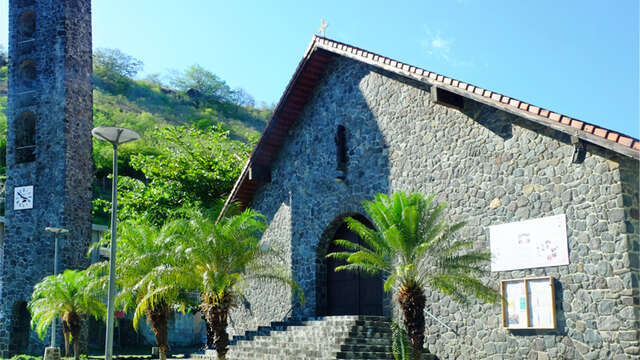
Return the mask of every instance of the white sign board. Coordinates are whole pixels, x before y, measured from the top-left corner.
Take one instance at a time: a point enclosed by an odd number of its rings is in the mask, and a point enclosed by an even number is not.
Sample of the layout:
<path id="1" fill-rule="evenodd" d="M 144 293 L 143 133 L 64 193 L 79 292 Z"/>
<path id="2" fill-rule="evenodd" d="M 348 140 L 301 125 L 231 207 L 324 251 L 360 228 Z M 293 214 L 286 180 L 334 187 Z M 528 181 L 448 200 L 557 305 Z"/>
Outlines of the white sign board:
<path id="1" fill-rule="evenodd" d="M 490 226 L 491 271 L 504 271 L 530 268 L 569 265 L 568 246 L 566 227 L 566 218 L 563 214 L 554 216 L 498 225 Z"/>

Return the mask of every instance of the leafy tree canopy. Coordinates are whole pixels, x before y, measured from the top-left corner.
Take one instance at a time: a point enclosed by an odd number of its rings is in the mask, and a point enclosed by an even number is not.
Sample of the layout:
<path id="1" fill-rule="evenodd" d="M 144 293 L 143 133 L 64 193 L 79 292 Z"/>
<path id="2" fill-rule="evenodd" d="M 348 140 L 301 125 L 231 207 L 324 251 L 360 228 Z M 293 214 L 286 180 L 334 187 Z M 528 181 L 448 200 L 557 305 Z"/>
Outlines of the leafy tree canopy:
<path id="1" fill-rule="evenodd" d="M 208 328 L 207 345 L 214 345 L 219 359 L 224 359 L 228 348 L 227 320 L 230 310 L 241 303 L 243 292 L 250 280 L 263 281 L 274 281 L 290 287 L 294 296 L 303 304 L 304 298 L 301 287 L 294 281 L 284 259 L 284 253 L 277 249 L 260 243 L 261 236 L 267 226 L 265 217 L 254 210 L 247 209 L 239 214 L 221 218 L 218 222 L 211 212 L 191 211 L 186 219 L 178 219 L 168 223 L 167 227 L 174 230 L 171 239 L 180 245 L 173 248 L 168 256 L 181 274 L 175 280 L 181 282 L 184 288 L 201 293 L 201 301 L 200 308 L 206 320 Z"/>
<path id="2" fill-rule="evenodd" d="M 130 79 L 143 69 L 143 62 L 124 53 L 117 49 L 112 49 L 102 48 L 95 51 L 93 58 L 93 71 L 95 83 L 114 93 L 128 93 L 132 86 L 134 85 Z"/>
<path id="3" fill-rule="evenodd" d="M 189 296 L 173 268 L 172 264 L 174 260 L 172 253 L 180 244 L 173 241 L 170 230 L 167 226 L 159 227 L 144 221 L 130 221 L 121 222 L 118 227 L 118 238 L 116 272 L 116 280 L 118 291 L 115 304 L 116 308 L 121 309 L 125 312 L 133 312 L 133 327 L 137 331 L 140 318 L 145 317 L 151 326 L 156 338 L 156 343 L 160 351 L 160 359 L 165 360 L 169 350 L 168 325 L 171 311 L 175 310 L 185 313 L 187 309 L 195 306 L 196 302 L 193 296 Z M 106 288 L 108 279 L 108 261 L 92 264 L 87 271 L 98 279 L 92 284 L 96 287 Z M 111 237 L 107 234 L 99 243 L 95 243 L 91 248 L 95 249 L 107 245 Z"/>
<path id="4" fill-rule="evenodd" d="M 130 177 L 121 177 L 119 183 L 119 202 L 120 208 L 118 213 L 121 218 L 144 218 L 153 224 L 160 225 L 170 218 L 179 217 L 179 207 L 202 207 L 210 209 L 220 205 L 220 201 L 232 188 L 249 154 L 252 145 L 229 139 L 229 133 L 220 127 L 216 127 L 204 130 L 173 126 L 157 130 L 148 141 L 154 144 L 156 149 L 161 149 L 160 153 L 155 154 L 141 153 L 131 156 L 131 167 L 144 175 L 145 181 L 138 180 Z"/>
<path id="5" fill-rule="evenodd" d="M 79 359 L 79 341 L 82 322 L 81 316 L 91 314 L 97 319 L 103 319 L 106 314 L 106 308 L 102 300 L 104 293 L 99 287 L 93 286 L 95 278 L 85 271 L 66 270 L 61 274 L 46 276 L 35 286 L 28 306 L 32 316 L 31 327 L 35 329 L 39 337 L 43 339 L 49 329 L 53 319 L 60 317 L 62 320 L 66 354 L 69 355 L 69 341 L 73 339 L 75 359 Z"/>
<path id="6" fill-rule="evenodd" d="M 255 103 L 255 99 L 247 92 L 242 88 L 236 88 L 233 92 L 232 98 L 234 103 L 240 106 L 248 106 L 254 108 L 255 108 L 256 104 Z"/>
<path id="7" fill-rule="evenodd" d="M 195 64 L 183 72 L 176 72 L 170 82 L 177 89 L 185 92 L 196 90 L 192 97 L 201 97 L 205 100 L 209 101 L 226 102 L 232 101 L 233 92 L 226 82 L 213 73 L 205 69 L 199 65 Z"/>
<path id="8" fill-rule="evenodd" d="M 3 44 L 0 44 L 0 67 L 5 66 L 7 62 L 7 54 Z"/>
<path id="9" fill-rule="evenodd" d="M 108 72 L 122 76 L 131 78 L 138 74 L 143 68 L 143 62 L 131 56 L 124 53 L 118 49 L 100 48 L 95 51 L 93 57 L 94 71 L 101 72 Z"/>

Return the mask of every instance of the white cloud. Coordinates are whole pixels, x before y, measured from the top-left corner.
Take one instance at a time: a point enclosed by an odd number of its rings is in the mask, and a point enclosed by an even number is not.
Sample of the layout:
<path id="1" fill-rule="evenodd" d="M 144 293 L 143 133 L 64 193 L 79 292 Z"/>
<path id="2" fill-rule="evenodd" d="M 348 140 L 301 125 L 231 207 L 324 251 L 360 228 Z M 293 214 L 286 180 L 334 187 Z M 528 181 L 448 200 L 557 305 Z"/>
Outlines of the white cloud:
<path id="1" fill-rule="evenodd" d="M 432 40 L 432 46 L 435 48 L 444 49 L 449 50 L 450 46 L 449 45 L 449 41 L 446 40 L 442 38 L 438 35 L 438 37 Z"/>
<path id="2" fill-rule="evenodd" d="M 426 38 L 421 41 L 421 45 L 427 51 L 428 55 L 438 57 L 442 59 L 446 62 L 454 66 L 474 66 L 473 62 L 461 60 L 457 59 L 454 55 L 454 49 L 455 39 L 450 37 L 445 37 L 438 31 L 434 32 L 426 26 L 425 27 Z"/>

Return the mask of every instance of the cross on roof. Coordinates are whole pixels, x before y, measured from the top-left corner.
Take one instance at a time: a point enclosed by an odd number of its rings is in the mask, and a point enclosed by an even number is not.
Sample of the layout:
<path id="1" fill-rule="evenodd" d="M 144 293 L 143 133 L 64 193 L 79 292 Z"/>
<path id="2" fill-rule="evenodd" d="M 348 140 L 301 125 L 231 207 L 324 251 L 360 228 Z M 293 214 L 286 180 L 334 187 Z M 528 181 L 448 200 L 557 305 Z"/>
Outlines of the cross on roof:
<path id="1" fill-rule="evenodd" d="M 319 29 L 318 28 L 318 32 L 320 32 L 320 36 L 323 37 L 325 37 L 325 30 L 328 26 L 328 21 L 326 24 L 322 18 L 321 20 L 321 25 Z"/>

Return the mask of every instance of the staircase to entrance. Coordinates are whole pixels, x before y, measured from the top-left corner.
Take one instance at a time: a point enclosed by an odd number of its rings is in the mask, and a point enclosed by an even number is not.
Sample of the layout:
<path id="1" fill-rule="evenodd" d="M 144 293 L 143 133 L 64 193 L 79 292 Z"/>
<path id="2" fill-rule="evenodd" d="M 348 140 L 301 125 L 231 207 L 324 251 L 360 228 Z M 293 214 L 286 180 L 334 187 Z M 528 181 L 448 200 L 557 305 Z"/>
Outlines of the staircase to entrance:
<path id="1" fill-rule="evenodd" d="M 330 316 L 300 320 L 290 320 L 282 322 L 273 322 L 268 326 L 261 327 L 254 331 L 249 331 L 242 336 L 237 336 L 232 339 L 230 349 L 227 355 L 228 360 L 258 359 L 264 360 L 305 359 L 394 359 L 391 348 L 391 321 L 385 317 L 377 316 L 349 315 L 345 316 Z M 204 355 L 191 355 L 202 360 L 215 360 L 215 351 L 208 350 Z M 425 352 L 423 359 L 428 360 L 437 359 L 436 357 Z"/>

